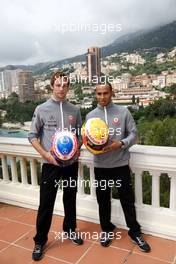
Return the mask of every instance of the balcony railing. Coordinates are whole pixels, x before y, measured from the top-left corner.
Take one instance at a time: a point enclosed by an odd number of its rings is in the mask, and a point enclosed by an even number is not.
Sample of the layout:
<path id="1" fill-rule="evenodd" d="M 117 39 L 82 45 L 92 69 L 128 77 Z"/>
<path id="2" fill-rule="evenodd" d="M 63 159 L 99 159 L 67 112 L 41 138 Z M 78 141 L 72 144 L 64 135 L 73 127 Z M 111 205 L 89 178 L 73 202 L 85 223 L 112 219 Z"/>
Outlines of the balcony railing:
<path id="1" fill-rule="evenodd" d="M 131 154 L 130 163 L 131 168 L 134 173 L 134 181 L 137 217 L 142 227 L 143 232 L 157 236 L 164 237 L 175 240 L 176 238 L 176 152 L 176 148 L 170 147 L 143 146 L 136 145 L 130 149 Z M 12 204 L 34 209 L 38 209 L 39 195 L 38 176 L 40 172 L 42 161 L 39 155 L 29 143 L 27 139 L 9 138 L 0 138 L 0 156 L 1 160 L 0 181 L 0 202 Z M 77 218 L 99 223 L 98 214 L 98 210 L 95 193 L 95 187 L 93 183 L 94 179 L 94 172 L 92 155 L 83 147 L 79 161 L 79 179 L 77 201 Z M 170 186 L 168 193 L 169 197 L 169 204 L 168 208 L 160 207 L 160 180 L 163 173 L 168 175 Z M 122 209 L 119 200 L 112 198 L 112 221 L 119 227 L 126 228 L 125 222 Z M 151 204 L 144 204 L 143 189 L 143 171 L 150 173 L 152 179 L 150 188 L 151 190 Z M 63 216 L 63 207 L 61 199 L 62 194 L 62 190 L 58 189 L 57 199 L 55 205 L 55 213 Z M 89 195 L 85 190 L 85 186 L 82 184 L 85 170 L 84 166 L 88 166 L 90 185 Z"/>

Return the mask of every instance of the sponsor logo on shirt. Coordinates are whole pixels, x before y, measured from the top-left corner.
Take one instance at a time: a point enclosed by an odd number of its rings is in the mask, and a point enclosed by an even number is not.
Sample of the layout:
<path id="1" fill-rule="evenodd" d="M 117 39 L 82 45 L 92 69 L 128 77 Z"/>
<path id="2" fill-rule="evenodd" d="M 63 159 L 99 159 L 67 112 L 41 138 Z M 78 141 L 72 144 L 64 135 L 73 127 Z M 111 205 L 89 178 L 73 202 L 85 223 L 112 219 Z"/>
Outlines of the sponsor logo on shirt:
<path id="1" fill-rule="evenodd" d="M 112 123 L 114 124 L 112 125 L 119 125 L 120 123 L 119 119 L 116 115 L 113 119 Z"/>
<path id="2" fill-rule="evenodd" d="M 51 120 L 55 120 L 55 118 L 52 114 L 51 116 L 49 116 L 50 121 Z"/>
<path id="3" fill-rule="evenodd" d="M 75 116 L 71 115 L 68 116 L 68 121 L 71 123 L 76 121 L 75 118 Z"/>

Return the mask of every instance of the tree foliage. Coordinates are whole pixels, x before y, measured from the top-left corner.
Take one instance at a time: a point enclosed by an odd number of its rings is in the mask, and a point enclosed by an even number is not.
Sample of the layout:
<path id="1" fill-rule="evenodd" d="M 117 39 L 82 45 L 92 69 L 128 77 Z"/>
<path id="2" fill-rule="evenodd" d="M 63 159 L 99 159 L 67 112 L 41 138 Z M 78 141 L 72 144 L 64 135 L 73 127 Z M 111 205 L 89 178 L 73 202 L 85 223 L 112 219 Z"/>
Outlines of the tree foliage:
<path id="1" fill-rule="evenodd" d="M 30 101 L 23 103 L 20 102 L 19 99 L 18 95 L 15 93 L 10 94 L 7 99 L 1 99 L 0 102 L 0 109 L 7 111 L 7 113 L 4 121 L 11 122 L 19 122 L 23 123 L 26 121 L 31 121 L 34 110 L 38 103 L 33 103 L 35 102 Z"/>

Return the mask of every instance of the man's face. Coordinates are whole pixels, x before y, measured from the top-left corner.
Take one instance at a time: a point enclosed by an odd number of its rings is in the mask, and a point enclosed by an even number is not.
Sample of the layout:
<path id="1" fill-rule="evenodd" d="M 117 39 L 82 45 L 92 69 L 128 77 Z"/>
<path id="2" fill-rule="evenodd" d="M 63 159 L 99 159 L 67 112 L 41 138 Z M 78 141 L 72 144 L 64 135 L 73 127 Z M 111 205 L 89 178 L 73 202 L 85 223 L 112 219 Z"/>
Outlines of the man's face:
<path id="1" fill-rule="evenodd" d="M 96 98 L 99 104 L 104 107 L 105 106 L 107 106 L 111 100 L 112 96 L 112 92 L 109 86 L 105 84 L 103 85 L 97 85 L 96 90 Z"/>
<path id="2" fill-rule="evenodd" d="M 59 77 L 61 78 L 56 78 L 56 79 L 52 88 L 53 88 L 53 94 L 55 98 L 61 101 L 63 101 L 66 97 L 68 90 L 68 82 L 67 78 L 65 78 Z"/>

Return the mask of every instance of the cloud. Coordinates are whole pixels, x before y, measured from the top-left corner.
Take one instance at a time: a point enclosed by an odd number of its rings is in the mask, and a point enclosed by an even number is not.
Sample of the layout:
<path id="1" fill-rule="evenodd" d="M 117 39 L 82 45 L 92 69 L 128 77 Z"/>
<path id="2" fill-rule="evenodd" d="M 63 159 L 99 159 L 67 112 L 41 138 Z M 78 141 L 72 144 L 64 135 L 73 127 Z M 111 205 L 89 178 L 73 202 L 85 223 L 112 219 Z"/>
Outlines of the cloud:
<path id="1" fill-rule="evenodd" d="M 0 18 L 0 34 L 1 38 L 0 45 L 0 61 L 1 65 L 12 64 L 33 64 L 39 62 L 57 60 L 81 54 L 86 52 L 88 47 L 93 45 L 104 46 L 121 35 L 141 29 L 145 29 L 171 22 L 175 19 L 176 9 L 176 4 L 175 0 L 162 1 L 158 0 L 153 1 L 129 0 L 100 0 L 92 0 L 88 1 L 82 0 L 76 0 L 70 1 L 66 0 L 61 2 L 56 0 L 44 0 L 46 1 L 36 0 L 27 1 L 21 0 L 9 0 L 1 1 Z M 101 29 L 109 24 L 117 25 L 121 23 L 122 31 L 120 32 L 116 30 L 104 33 Z M 82 30 L 75 31 L 74 28 L 78 27 L 83 24 Z M 63 27 L 68 28 L 72 26 L 71 30 L 63 32 Z M 98 25 L 98 30 L 91 31 L 94 25 Z"/>

